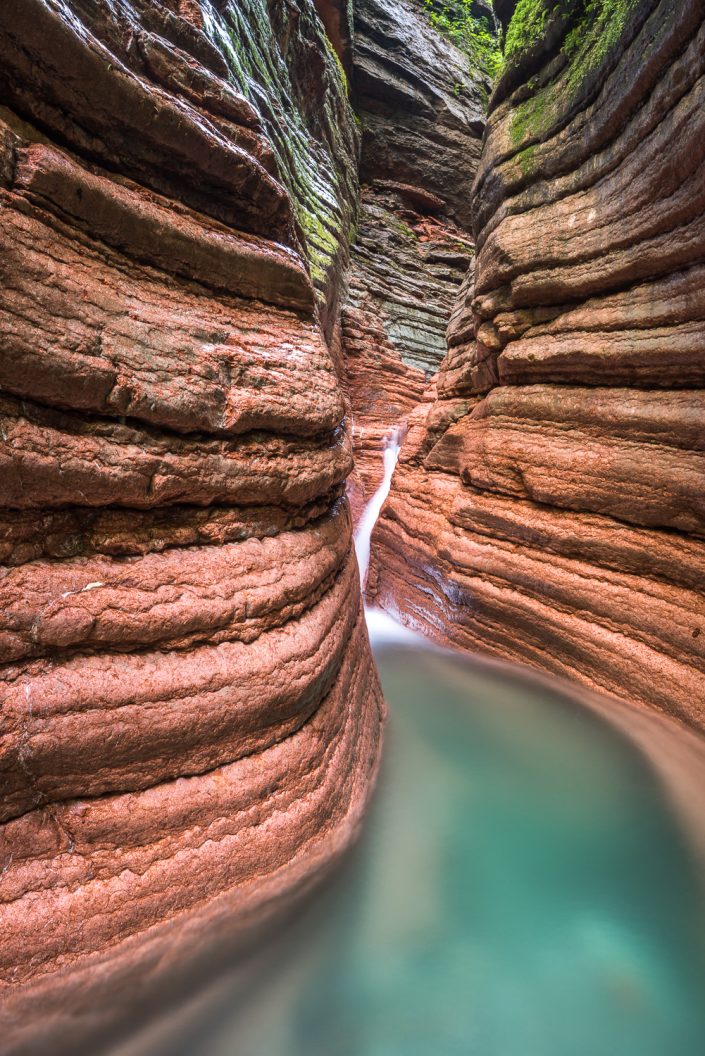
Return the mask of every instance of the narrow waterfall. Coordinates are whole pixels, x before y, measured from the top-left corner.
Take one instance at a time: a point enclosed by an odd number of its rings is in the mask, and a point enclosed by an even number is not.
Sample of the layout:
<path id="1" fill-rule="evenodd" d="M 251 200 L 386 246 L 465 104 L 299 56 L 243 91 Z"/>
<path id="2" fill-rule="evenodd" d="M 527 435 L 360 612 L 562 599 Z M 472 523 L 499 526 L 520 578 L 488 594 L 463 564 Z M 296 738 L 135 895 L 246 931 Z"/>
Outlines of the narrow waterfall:
<path id="1" fill-rule="evenodd" d="M 364 592 L 365 583 L 369 566 L 370 555 L 371 535 L 384 503 L 390 491 L 392 478 L 405 432 L 404 426 L 397 425 L 391 428 L 385 435 L 383 443 L 383 453 L 384 473 L 382 481 L 372 498 L 366 506 L 355 534 L 355 545 L 360 575 L 361 586 Z"/>
<path id="2" fill-rule="evenodd" d="M 392 479 L 406 431 L 405 425 L 395 425 L 385 434 L 382 449 L 383 453 L 384 471 L 383 478 L 378 488 L 364 510 L 354 538 L 363 595 L 369 566 L 371 547 L 371 536 L 391 487 Z M 414 641 L 417 645 L 431 650 L 435 648 L 432 642 L 399 622 L 388 612 L 365 605 L 365 614 L 369 637 L 373 648 L 384 645 Z"/>

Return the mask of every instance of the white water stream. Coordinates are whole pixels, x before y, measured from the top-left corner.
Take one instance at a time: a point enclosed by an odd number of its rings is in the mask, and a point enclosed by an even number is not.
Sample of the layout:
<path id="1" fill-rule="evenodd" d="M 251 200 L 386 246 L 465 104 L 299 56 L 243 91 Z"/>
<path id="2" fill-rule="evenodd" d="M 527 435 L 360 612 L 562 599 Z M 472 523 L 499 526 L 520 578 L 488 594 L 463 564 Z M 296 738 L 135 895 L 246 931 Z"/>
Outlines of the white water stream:
<path id="1" fill-rule="evenodd" d="M 406 425 L 395 425 L 385 434 L 382 451 L 383 455 L 384 471 L 382 482 L 365 508 L 355 534 L 354 540 L 360 574 L 360 579 L 363 596 L 369 566 L 371 546 L 371 536 L 385 501 L 389 493 L 401 446 L 406 434 Z M 374 608 L 365 605 L 365 614 L 370 640 L 374 647 L 395 643 L 415 641 L 433 648 L 432 644 L 417 633 L 406 627 L 380 608 Z"/>
<path id="2" fill-rule="evenodd" d="M 370 555 L 371 535 L 390 490 L 392 478 L 404 436 L 403 426 L 394 426 L 386 433 L 383 444 L 383 453 L 384 473 L 382 482 L 364 510 L 355 535 L 355 545 L 360 574 L 361 587 L 364 588 L 369 566 Z"/>

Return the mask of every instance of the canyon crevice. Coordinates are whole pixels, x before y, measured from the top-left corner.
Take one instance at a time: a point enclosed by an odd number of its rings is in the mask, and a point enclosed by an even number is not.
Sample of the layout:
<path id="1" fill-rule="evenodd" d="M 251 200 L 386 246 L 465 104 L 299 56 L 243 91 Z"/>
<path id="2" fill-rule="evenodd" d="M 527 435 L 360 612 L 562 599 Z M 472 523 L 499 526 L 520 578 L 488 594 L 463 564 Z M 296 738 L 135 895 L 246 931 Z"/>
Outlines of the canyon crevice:
<path id="1" fill-rule="evenodd" d="M 473 258 L 474 246 L 469 232 L 472 183 L 479 160 L 490 79 L 481 71 L 472 68 L 467 55 L 432 24 L 429 7 L 416 1 L 360 0 L 354 6 L 353 86 L 362 131 L 360 211 L 341 316 L 346 386 L 350 398 L 353 427 L 355 470 L 348 487 L 356 520 L 382 479 L 381 450 L 386 432 L 403 422 L 419 403 L 446 352 L 446 327 Z M 492 20 L 491 10 L 480 3 L 478 13 Z"/>
<path id="2" fill-rule="evenodd" d="M 699 0 L 684 8 L 664 0 L 637 0 L 590 6 L 521 0 L 506 35 L 506 67 L 492 95 L 487 131 L 474 189 L 477 263 L 448 328 L 448 352 L 428 397 L 413 411 L 391 493 L 373 538 L 368 597 L 440 641 L 526 663 L 632 701 L 655 706 L 700 729 L 705 725 L 703 486 L 703 259 L 705 252 L 702 167 L 705 7 Z"/>
<path id="3" fill-rule="evenodd" d="M 520 662 L 705 728 L 704 286 L 705 0 L 679 10 L 674 0 L 504 0 L 459 5 L 481 21 L 485 59 L 449 30 L 441 0 L 6 0 L 0 7 L 0 921 L 0 1029 L 9 1053 L 52 1052 L 59 1031 L 65 1051 L 95 1053 L 105 1037 L 217 966 L 219 955 L 282 914 L 339 861 L 358 833 L 377 775 L 385 707 L 367 635 L 351 533 L 383 474 L 382 445 L 392 427 L 407 431 L 390 492 L 373 535 L 365 598 L 440 643 Z M 493 88 L 491 77 L 502 33 L 505 59 Z"/>

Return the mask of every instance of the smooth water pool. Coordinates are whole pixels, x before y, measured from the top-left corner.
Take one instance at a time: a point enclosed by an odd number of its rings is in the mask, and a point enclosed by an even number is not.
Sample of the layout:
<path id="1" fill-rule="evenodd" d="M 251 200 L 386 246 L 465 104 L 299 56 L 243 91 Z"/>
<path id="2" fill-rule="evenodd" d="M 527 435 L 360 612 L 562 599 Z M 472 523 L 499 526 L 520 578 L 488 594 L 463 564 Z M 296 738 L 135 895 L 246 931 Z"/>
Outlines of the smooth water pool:
<path id="1" fill-rule="evenodd" d="M 390 711 L 382 773 L 364 836 L 343 870 L 299 917 L 244 984 L 224 984 L 204 1012 L 181 1027 L 178 1038 L 151 1052 L 205 1056 L 703 1056 L 705 1052 L 705 911 L 700 860 L 652 764 L 631 741 L 595 713 L 546 686 L 466 658 L 430 650 L 415 642 L 377 646 L 377 659 Z"/>

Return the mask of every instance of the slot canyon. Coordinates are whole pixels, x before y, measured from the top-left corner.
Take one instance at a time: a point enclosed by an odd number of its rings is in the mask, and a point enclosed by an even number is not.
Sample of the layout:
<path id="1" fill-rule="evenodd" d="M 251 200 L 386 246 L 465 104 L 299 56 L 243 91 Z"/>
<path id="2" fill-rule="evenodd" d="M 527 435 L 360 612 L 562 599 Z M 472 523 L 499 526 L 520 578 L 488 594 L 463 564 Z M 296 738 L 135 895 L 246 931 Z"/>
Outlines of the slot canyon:
<path id="1" fill-rule="evenodd" d="M 372 817 L 387 817 L 375 791 L 394 714 L 395 694 L 425 693 L 414 737 L 438 708 L 434 694 L 474 700 L 494 678 L 515 688 L 496 707 L 524 745 L 541 742 L 538 699 L 567 700 L 550 765 L 598 801 L 602 760 L 611 759 L 601 810 L 621 819 L 604 861 L 641 833 L 640 854 L 671 862 L 642 906 L 645 920 L 663 911 L 665 886 L 683 907 L 683 982 L 649 1048 L 618 1041 L 615 1056 L 694 1056 L 705 1050 L 705 1024 L 690 991 L 705 980 L 705 947 L 697 888 L 705 845 L 705 50 L 704 0 L 179 0 L 2 0 L 0 25 L 0 1054 L 312 1056 L 604 1056 L 598 1044 L 458 1040 L 355 1041 L 331 979 L 357 925 L 305 924 L 311 904 L 328 903 Z M 237 1019 L 241 1047 L 206 1048 L 175 1020 L 179 1042 L 149 1035 L 152 1025 L 293 926 L 291 947 L 317 949 L 319 1003 L 331 1020 L 318 1041 L 246 1043 L 248 1017 Z M 425 756 L 411 734 L 406 782 L 411 844 L 433 846 L 434 755 L 465 745 L 443 792 L 464 840 L 464 778 L 491 766 L 452 706 L 444 733 L 425 733 Z M 534 810 L 549 810 L 560 796 L 542 785 Z M 655 820 L 665 852 L 641 828 L 642 812 Z M 461 690 L 471 663 L 480 688 Z M 393 860 L 394 838 L 377 839 Z M 618 975 L 619 1001 L 633 993 Z"/>

